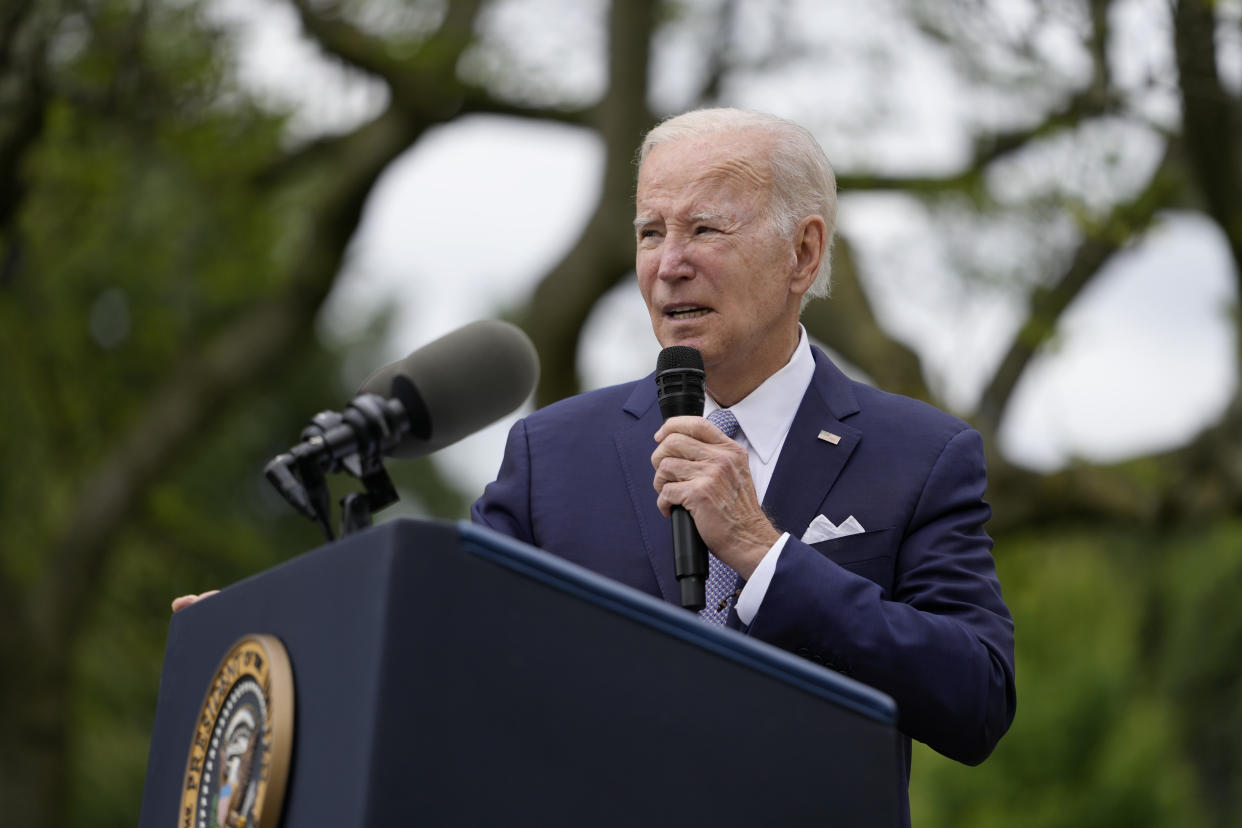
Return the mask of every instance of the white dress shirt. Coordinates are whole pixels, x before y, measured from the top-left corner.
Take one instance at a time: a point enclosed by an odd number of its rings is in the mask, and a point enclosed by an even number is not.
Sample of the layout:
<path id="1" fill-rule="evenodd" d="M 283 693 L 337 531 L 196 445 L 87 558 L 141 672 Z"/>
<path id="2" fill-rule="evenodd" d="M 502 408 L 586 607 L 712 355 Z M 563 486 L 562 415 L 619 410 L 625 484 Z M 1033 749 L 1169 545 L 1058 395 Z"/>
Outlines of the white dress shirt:
<path id="1" fill-rule="evenodd" d="M 799 324 L 799 342 L 788 363 L 743 399 L 729 408 L 739 423 L 740 429 L 734 440 L 747 451 L 750 470 L 758 499 L 762 503 L 779 456 L 797 411 L 813 377 L 815 365 L 805 330 Z M 776 564 L 789 536 L 786 531 L 765 555 L 738 597 L 736 607 L 741 623 L 750 624 L 757 612 L 769 586 Z M 708 394 L 705 400 L 704 417 L 722 407 Z"/>

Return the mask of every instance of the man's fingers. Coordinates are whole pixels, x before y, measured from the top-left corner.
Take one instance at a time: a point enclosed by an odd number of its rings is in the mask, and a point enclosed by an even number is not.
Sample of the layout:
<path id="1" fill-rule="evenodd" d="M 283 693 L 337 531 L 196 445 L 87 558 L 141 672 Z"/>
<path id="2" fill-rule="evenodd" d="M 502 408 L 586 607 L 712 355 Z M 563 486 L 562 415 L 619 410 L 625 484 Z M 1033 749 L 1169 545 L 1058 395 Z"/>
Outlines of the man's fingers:
<path id="1" fill-rule="evenodd" d="M 689 511 L 685 504 L 685 500 L 689 498 L 691 484 L 670 482 L 659 489 L 657 497 L 657 506 L 662 514 L 666 517 L 670 517 L 672 506 L 681 506 Z"/>
<path id="2" fill-rule="evenodd" d="M 653 486 L 658 493 L 668 483 L 678 481 L 684 481 L 693 479 L 701 474 L 701 470 L 695 462 L 680 457 L 664 457 L 655 461 L 655 475 L 653 481 Z"/>
<path id="3" fill-rule="evenodd" d="M 690 435 L 676 432 L 668 434 L 657 446 L 652 455 L 651 460 L 653 468 L 658 470 L 662 465 L 673 459 L 696 463 L 718 464 L 736 462 L 744 465 L 748 463 L 745 451 L 736 443 L 723 437 L 722 433 L 709 424 L 708 428 L 714 431 L 721 442 L 714 443 L 700 440 Z"/>
<path id="4" fill-rule="evenodd" d="M 173 612 L 177 612 L 203 599 L 211 596 L 219 592 L 219 590 L 210 590 L 200 594 L 190 594 L 177 597 L 171 603 L 171 608 Z"/>
<path id="5" fill-rule="evenodd" d="M 665 421 L 655 435 L 655 440 L 661 444 L 669 435 L 680 433 L 693 438 L 698 441 L 708 443 L 725 443 L 730 441 L 719 428 L 703 417 L 693 416 L 677 416 Z"/>
<path id="6" fill-rule="evenodd" d="M 688 460 L 700 460 L 709 457 L 718 450 L 716 446 L 680 432 L 674 432 L 667 435 L 657 446 L 653 454 L 653 458 L 677 457 Z"/>

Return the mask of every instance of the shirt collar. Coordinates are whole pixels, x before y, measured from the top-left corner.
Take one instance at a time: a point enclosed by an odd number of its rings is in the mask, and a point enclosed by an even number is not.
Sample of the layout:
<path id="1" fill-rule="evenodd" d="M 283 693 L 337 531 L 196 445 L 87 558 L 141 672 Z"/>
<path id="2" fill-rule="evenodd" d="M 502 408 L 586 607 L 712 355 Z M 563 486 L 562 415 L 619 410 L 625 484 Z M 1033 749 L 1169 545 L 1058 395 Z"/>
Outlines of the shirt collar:
<path id="1" fill-rule="evenodd" d="M 813 378 L 815 366 L 805 329 L 799 324 L 799 342 L 789 361 L 747 396 L 729 409 L 734 414 L 750 446 L 763 463 L 769 463 L 784 441 L 803 397 Z M 722 407 L 706 394 L 704 417 Z"/>

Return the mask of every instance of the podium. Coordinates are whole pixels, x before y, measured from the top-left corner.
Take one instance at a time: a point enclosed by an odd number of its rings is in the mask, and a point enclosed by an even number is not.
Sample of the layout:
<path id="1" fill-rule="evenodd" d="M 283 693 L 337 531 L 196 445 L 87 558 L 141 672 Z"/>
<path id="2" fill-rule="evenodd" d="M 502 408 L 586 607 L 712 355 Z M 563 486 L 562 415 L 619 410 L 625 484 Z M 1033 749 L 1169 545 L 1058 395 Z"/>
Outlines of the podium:
<path id="1" fill-rule="evenodd" d="M 295 692 L 291 753 L 280 824 L 285 826 L 524 825 L 557 826 L 768 825 L 895 826 L 905 794 L 894 704 L 888 697 L 838 674 L 738 633 L 702 623 L 695 615 L 509 538 L 467 523 L 394 520 L 323 547 L 237 584 L 171 617 L 150 751 L 140 826 L 188 825 L 182 807 L 189 753 L 217 667 L 234 642 L 252 633 L 276 636 L 288 654 Z"/>

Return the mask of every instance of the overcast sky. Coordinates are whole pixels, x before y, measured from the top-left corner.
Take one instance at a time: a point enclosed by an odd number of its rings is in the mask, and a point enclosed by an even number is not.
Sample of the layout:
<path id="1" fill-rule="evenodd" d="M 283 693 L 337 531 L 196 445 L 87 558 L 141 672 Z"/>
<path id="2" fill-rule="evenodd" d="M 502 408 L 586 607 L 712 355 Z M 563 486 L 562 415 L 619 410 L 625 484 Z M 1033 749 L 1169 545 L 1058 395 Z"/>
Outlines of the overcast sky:
<path id="1" fill-rule="evenodd" d="M 348 342 L 374 313 L 389 308 L 397 315 L 382 361 L 395 359 L 456 327 L 520 303 L 578 236 L 597 196 L 602 147 L 588 130 L 477 116 L 434 130 L 388 170 L 370 200 L 347 266 L 322 322 L 323 335 Z M 1121 255 L 1065 315 L 1054 346 L 1027 371 L 1003 430 L 1003 446 L 1013 460 L 1050 469 L 1074 456 L 1107 460 L 1178 444 L 1217 416 L 1232 393 L 1234 276 L 1221 233 L 1202 217 L 1169 214 L 1142 243 Z M 838 47 L 830 85 L 807 73 L 760 77 L 731 91 L 737 103 L 799 118 L 799 112 L 869 106 L 878 84 L 888 101 L 883 119 L 837 118 L 831 123 L 808 122 L 839 169 L 864 157 L 883 168 L 931 171 L 950 168 L 965 152 L 962 101 L 941 58 L 927 51 L 882 4 L 829 3 L 808 4 L 807 37 L 828 37 L 843 26 L 872 34 L 846 41 L 856 50 L 883 49 L 905 62 L 883 79 L 858 77 L 858 55 Z M 1020 310 L 1014 290 L 979 282 L 964 284 L 952 274 L 951 258 L 924 207 L 900 197 L 843 193 L 840 223 L 867 269 L 869 292 L 885 325 L 923 354 L 931 380 L 954 406 L 967 411 L 1015 330 Z M 299 109 L 294 129 L 303 135 L 356 122 L 384 104 L 384 89 L 322 61 L 281 4 L 220 2 L 231 19 L 244 15 L 242 72 L 248 83 Z M 579 93 L 588 97 L 602 81 L 591 36 L 595 3 L 513 0 L 488 25 L 510 34 L 528 31 L 530 65 L 538 72 L 552 56 L 581 64 Z M 591 387 L 637 378 L 652 369 L 658 349 L 635 286 L 627 283 L 601 304 L 589 325 L 581 360 Z M 477 492 L 496 472 L 509 419 L 441 453 L 440 458 L 468 491 Z M 694 27 L 687 25 L 670 35 L 656 55 L 662 107 L 676 107 L 692 87 Z M 1161 65 L 1151 33 L 1157 0 L 1133 0 L 1121 6 L 1119 23 L 1144 50 L 1132 63 Z M 1072 45 L 1052 33 L 1042 48 L 1062 57 L 1068 82 L 1079 70 Z M 1150 153 L 1140 135 L 1108 136 L 1101 143 L 1123 145 L 1139 167 Z M 567 18 L 549 14 L 549 7 L 578 9 Z M 350 366 L 360 379 L 375 365 Z M 764 16 L 758 13 L 753 28 L 762 39 Z M 1015 235 L 1010 248 L 1022 256 L 1021 237 Z M 1149 103 L 1156 112 L 1169 105 L 1156 97 Z M 869 125 L 861 144 L 857 124 Z M 562 30 L 545 25 L 564 18 Z M 1093 185 L 1087 169 L 1081 186 Z"/>

